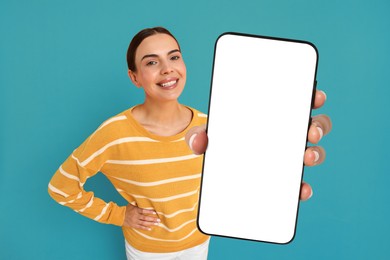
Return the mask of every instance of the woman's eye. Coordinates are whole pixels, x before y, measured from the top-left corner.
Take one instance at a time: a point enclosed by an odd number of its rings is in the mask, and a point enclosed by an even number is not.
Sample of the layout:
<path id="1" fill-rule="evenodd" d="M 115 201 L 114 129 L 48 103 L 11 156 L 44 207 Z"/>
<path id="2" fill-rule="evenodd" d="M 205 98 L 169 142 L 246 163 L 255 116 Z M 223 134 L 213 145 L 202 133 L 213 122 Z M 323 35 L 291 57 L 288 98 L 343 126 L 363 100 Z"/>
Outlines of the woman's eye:
<path id="1" fill-rule="evenodd" d="M 177 56 L 173 56 L 172 55 L 171 60 L 176 60 L 180 59 L 180 56 L 179 56 L 175 55 Z"/>
<path id="2" fill-rule="evenodd" d="M 149 61 L 149 63 L 148 61 L 146 65 L 149 66 L 157 64 L 157 62 L 155 61 Z"/>

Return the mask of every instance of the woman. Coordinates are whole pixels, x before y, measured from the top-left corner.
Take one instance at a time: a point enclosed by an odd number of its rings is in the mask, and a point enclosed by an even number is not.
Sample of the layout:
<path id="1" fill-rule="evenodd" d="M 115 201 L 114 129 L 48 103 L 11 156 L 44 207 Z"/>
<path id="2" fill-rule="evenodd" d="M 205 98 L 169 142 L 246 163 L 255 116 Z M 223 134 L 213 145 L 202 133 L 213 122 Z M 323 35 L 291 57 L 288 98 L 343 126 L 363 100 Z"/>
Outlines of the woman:
<path id="1" fill-rule="evenodd" d="M 158 27 L 143 30 L 136 35 L 130 43 L 127 55 L 129 77 L 135 86 L 143 89 L 145 93 L 144 103 L 133 107 L 105 121 L 59 168 L 49 184 L 49 194 L 57 201 L 88 217 L 100 222 L 117 225 L 122 227 L 126 243 L 126 252 L 128 259 L 207 259 L 209 237 L 199 232 L 196 226 L 198 195 L 202 162 L 202 155 L 207 145 L 207 137 L 204 130 L 206 115 L 192 108 L 179 104 L 178 99 L 184 88 L 186 80 L 186 69 L 178 42 L 172 34 L 164 28 Z M 92 192 L 87 192 L 82 188 L 87 179 L 100 171 L 106 175 L 120 194 L 130 203 L 126 206 L 119 206 L 112 202 L 107 202 L 95 197 Z M 309 130 L 309 141 L 316 144 L 323 135 L 329 132 L 331 127 L 328 117 L 323 115 L 313 118 L 313 123 Z M 324 150 L 319 147 L 311 147 L 306 150 L 304 161 L 306 165 L 316 165 L 324 160 Z M 324 92 L 316 91 L 315 107 L 322 106 L 326 98 Z M 301 199 L 308 199 L 312 192 L 309 184 L 303 184 L 302 188 Z"/>

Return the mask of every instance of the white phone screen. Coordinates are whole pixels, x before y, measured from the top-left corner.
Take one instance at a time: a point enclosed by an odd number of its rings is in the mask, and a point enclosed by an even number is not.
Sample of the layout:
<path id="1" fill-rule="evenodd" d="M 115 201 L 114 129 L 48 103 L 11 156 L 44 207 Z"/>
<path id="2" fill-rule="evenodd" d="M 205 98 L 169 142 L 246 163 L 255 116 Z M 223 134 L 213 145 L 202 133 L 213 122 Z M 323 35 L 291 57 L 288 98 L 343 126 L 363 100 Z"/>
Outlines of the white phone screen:
<path id="1" fill-rule="evenodd" d="M 303 162 L 315 86 L 318 55 L 315 46 L 308 42 L 258 36 L 233 33 L 227 33 L 220 36 L 216 42 L 208 117 L 207 131 L 209 139 L 209 144 L 204 159 L 199 205 L 198 224 L 201 231 L 207 234 L 284 244 L 290 242 L 295 234 L 303 169 Z"/>

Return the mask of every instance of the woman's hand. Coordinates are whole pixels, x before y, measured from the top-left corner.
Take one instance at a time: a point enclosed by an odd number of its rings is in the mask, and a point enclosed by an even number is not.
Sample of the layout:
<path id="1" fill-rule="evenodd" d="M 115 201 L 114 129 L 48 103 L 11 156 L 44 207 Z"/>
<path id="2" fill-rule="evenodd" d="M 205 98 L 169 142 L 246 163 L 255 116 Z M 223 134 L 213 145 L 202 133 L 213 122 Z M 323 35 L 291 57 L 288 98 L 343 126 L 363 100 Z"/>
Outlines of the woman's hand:
<path id="1" fill-rule="evenodd" d="M 332 128 L 332 124 L 330 118 L 326 115 L 322 114 L 322 115 L 313 116 L 311 124 L 309 128 L 308 135 L 308 139 L 310 143 L 317 144 L 322 138 L 324 136 L 330 132 Z M 205 131 L 207 126 L 203 125 L 202 126 L 192 127 L 187 133 L 185 138 L 188 144 L 195 154 L 202 154 L 206 151 L 208 142 L 208 137 Z M 324 149 L 320 146 L 311 146 L 306 149 L 304 156 L 304 164 L 307 166 L 313 166 L 321 164 L 325 159 L 326 154 Z M 326 95 L 323 91 L 317 90 L 315 95 L 314 110 L 323 106 L 326 100 Z M 306 200 L 310 198 L 312 194 L 312 190 L 311 186 L 307 183 L 303 182 L 302 185 L 300 197 L 301 200 Z"/>
<path id="2" fill-rule="evenodd" d="M 327 115 L 321 114 L 322 115 L 313 116 L 312 119 L 308 134 L 308 139 L 310 143 L 317 144 L 322 138 L 322 137 L 330 132 L 332 128 L 332 124 L 330 119 Z M 321 164 L 325 159 L 326 154 L 324 149 L 320 146 L 311 146 L 306 149 L 304 156 L 304 164 L 307 166 L 315 166 Z M 317 90 L 315 95 L 314 110 L 323 106 L 326 100 L 326 94 L 322 91 Z M 313 192 L 312 189 L 308 183 L 303 182 L 302 184 L 300 196 L 301 200 L 306 200 L 311 197 Z"/>
<path id="3" fill-rule="evenodd" d="M 133 204 L 127 204 L 126 209 L 125 218 L 123 226 L 146 230 L 150 231 L 152 226 L 157 225 L 159 225 L 160 221 L 160 219 L 156 217 L 150 216 L 151 215 L 157 215 L 156 211 L 144 209 L 131 205 Z"/>

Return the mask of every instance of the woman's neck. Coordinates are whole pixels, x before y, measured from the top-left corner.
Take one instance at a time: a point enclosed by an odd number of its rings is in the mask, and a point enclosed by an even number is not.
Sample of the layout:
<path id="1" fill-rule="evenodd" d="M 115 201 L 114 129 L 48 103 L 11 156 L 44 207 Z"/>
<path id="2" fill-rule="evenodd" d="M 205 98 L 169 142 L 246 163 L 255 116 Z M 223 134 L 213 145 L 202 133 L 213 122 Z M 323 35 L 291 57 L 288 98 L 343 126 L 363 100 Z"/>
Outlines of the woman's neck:
<path id="1" fill-rule="evenodd" d="M 176 101 L 166 102 L 163 103 L 149 102 L 146 100 L 143 104 L 138 107 L 139 110 L 142 114 L 144 119 L 145 119 L 156 124 L 163 125 L 169 125 L 175 122 L 180 118 L 183 111 L 184 107 Z"/>
<path id="2" fill-rule="evenodd" d="M 192 112 L 186 107 L 182 105 L 176 101 L 164 102 L 158 102 L 160 103 L 146 101 L 134 109 L 133 110 L 133 115 L 136 120 L 151 133 L 163 136 L 169 136 L 174 135 L 182 131 L 190 124 L 192 117 Z"/>

